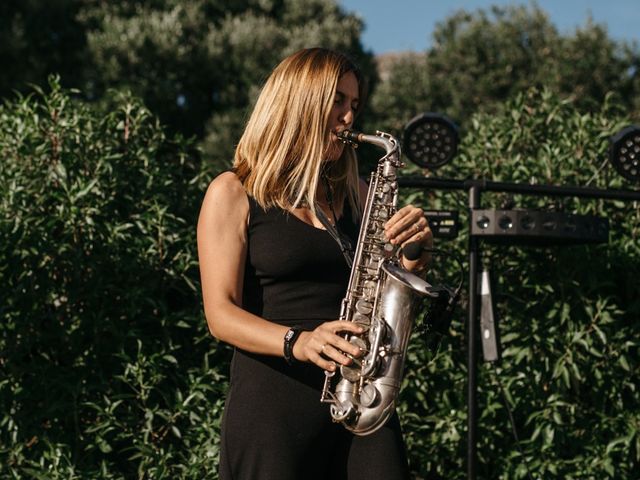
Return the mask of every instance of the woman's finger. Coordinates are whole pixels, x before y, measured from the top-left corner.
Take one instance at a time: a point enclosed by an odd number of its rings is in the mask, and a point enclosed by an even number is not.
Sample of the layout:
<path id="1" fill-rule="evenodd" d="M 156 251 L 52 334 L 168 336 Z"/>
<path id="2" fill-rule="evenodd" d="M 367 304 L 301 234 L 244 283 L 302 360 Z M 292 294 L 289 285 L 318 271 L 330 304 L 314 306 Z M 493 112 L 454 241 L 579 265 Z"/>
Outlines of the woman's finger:
<path id="1" fill-rule="evenodd" d="M 351 321 L 339 320 L 324 323 L 321 327 L 325 327 L 333 334 L 338 334 L 341 332 L 345 332 L 362 333 L 363 330 L 361 326 L 354 322 Z"/>
<path id="2" fill-rule="evenodd" d="M 394 244 L 404 244 L 408 242 L 412 242 L 418 241 L 421 243 L 425 244 L 428 239 L 432 234 L 428 224 L 427 220 L 421 217 L 403 230 L 399 231 L 392 240 Z"/>
<path id="3" fill-rule="evenodd" d="M 316 354 L 316 355 L 312 357 L 311 356 L 309 360 L 316 365 L 324 370 L 332 372 L 336 370 L 337 368 L 336 362 L 329 360 L 324 357 L 320 355 Z"/>
<path id="4" fill-rule="evenodd" d="M 428 227 L 428 223 L 421 209 L 411 206 L 407 206 L 397 212 L 385 225 L 385 235 L 389 241 L 394 244 L 399 244 Z"/>
<path id="5" fill-rule="evenodd" d="M 342 365 L 350 365 L 353 361 L 352 359 L 343 353 L 343 351 L 336 348 L 330 344 L 325 344 L 322 349 L 321 356 L 324 356 L 326 358 Z"/>

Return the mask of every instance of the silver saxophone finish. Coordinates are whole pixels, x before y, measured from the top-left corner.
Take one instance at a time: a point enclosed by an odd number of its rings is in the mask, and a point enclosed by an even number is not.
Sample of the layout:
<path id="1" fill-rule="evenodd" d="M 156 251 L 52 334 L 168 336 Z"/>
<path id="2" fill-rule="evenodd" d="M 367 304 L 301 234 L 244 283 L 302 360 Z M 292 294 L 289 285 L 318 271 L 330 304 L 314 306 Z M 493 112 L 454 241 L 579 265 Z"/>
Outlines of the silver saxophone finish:
<path id="1" fill-rule="evenodd" d="M 407 348 L 414 320 L 425 297 L 435 297 L 430 284 L 406 270 L 400 264 L 396 248 L 384 239 L 384 225 L 396 210 L 398 188 L 396 171 L 405 165 L 400 160 L 401 151 L 399 143 L 393 136 L 382 132 L 370 135 L 346 130 L 337 136 L 347 144 L 369 143 L 384 149 L 386 153 L 378 162 L 377 169 L 372 173 L 347 291 L 341 305 L 340 319 L 357 323 L 365 329 L 363 334 L 346 336 L 351 343 L 363 349 L 364 353 L 360 358 L 354 358 L 351 366 L 340 366 L 337 384 L 332 392 L 333 372 L 327 372 L 321 401 L 331 403 L 330 412 L 333 420 L 357 435 L 368 435 L 381 428 L 393 413 L 401 384 Z"/>

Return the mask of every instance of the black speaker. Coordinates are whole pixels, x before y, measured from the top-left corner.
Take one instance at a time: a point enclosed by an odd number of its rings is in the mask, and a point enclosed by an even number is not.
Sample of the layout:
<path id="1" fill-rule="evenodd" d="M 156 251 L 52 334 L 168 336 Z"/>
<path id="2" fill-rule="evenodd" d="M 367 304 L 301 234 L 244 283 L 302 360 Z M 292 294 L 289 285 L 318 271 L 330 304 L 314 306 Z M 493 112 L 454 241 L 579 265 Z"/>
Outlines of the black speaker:
<path id="1" fill-rule="evenodd" d="M 520 209 L 512 210 L 479 209 L 472 211 L 471 234 L 493 243 L 514 244 L 548 245 L 594 243 L 608 243 L 609 231 L 609 224 L 608 219 L 596 216 L 569 214 L 561 212 L 551 212 Z"/>

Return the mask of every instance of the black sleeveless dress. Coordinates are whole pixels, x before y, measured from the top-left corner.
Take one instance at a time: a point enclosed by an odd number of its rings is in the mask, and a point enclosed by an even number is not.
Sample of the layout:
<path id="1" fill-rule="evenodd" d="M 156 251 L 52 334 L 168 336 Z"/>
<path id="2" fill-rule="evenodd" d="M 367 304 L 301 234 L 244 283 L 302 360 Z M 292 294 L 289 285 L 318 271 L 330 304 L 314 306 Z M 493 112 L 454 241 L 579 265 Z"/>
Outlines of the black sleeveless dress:
<path id="1" fill-rule="evenodd" d="M 378 480 L 408 479 L 407 463 L 398 419 L 395 414 L 385 427 L 366 437 L 354 436 L 341 425 L 332 422 L 328 405 L 319 402 L 324 378 L 323 370 L 310 363 L 289 366 L 282 357 L 259 355 L 236 349 L 231 364 L 231 381 L 222 422 L 220 468 L 220 480 Z M 324 322 L 338 319 L 340 304 L 346 290 L 350 272 L 339 246 L 326 230 L 319 229 L 276 207 L 265 211 L 249 196 L 250 214 L 248 229 L 248 250 L 244 275 L 243 308 L 275 323 L 312 330 Z M 355 246 L 358 228 L 351 220 L 351 214 L 346 207 L 345 212 L 337 224 L 342 233 L 350 237 Z"/>

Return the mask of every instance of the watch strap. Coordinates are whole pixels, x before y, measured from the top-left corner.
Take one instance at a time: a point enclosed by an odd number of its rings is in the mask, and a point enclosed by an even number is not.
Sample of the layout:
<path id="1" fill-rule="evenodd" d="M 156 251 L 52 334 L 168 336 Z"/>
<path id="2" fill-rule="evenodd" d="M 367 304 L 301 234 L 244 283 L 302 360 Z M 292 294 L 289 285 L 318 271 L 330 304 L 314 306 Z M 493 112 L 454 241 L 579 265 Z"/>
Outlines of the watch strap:
<path id="1" fill-rule="evenodd" d="M 286 333 L 284 337 L 284 359 L 289 365 L 293 365 L 299 361 L 295 358 L 293 354 L 293 347 L 299 336 L 302 332 L 301 328 L 295 327 L 291 327 Z"/>

